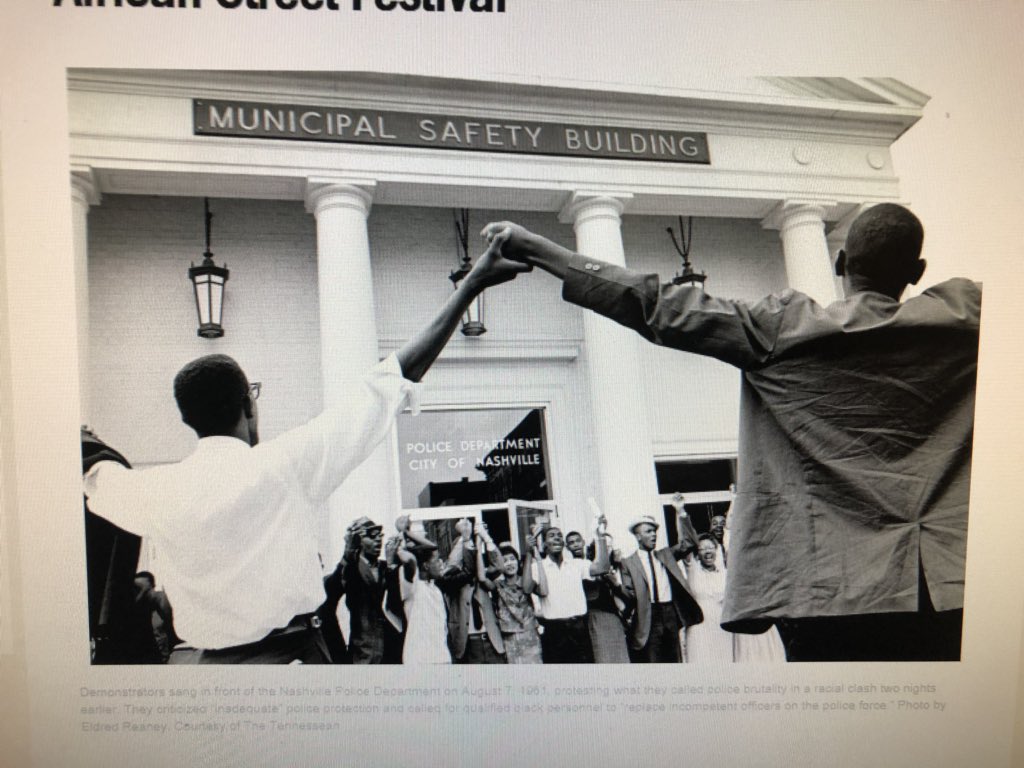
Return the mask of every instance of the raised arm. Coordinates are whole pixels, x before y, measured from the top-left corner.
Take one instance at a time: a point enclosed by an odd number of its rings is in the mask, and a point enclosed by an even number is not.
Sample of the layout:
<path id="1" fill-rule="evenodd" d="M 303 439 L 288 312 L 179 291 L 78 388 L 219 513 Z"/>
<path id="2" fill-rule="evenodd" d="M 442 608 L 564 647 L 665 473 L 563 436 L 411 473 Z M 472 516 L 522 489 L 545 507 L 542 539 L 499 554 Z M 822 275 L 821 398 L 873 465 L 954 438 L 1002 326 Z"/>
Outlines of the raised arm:
<path id="1" fill-rule="evenodd" d="M 396 529 L 403 540 L 398 550 L 397 556 L 404 561 L 403 552 L 412 560 L 415 567 L 415 558 L 407 549 L 409 541 L 418 546 L 436 549 L 436 545 L 426 537 L 417 533 L 412 530 L 409 515 L 401 515 L 396 520 L 395 525 Z"/>
<path id="2" fill-rule="evenodd" d="M 596 534 L 595 539 L 595 544 L 596 556 L 590 567 L 590 572 L 591 576 L 599 576 L 610 572 L 610 563 L 608 545 L 603 530 L 599 530 Z"/>
<path id="3" fill-rule="evenodd" d="M 471 272 L 461 281 L 436 315 L 426 326 L 396 352 L 404 377 L 412 381 L 419 381 L 430 367 L 448 341 L 471 302 L 485 289 L 513 279 L 520 273 L 529 271 L 532 267 L 527 264 L 512 261 L 501 256 L 501 248 L 504 242 L 504 236 L 497 235 L 491 239 L 487 252 L 479 257 Z"/>
<path id="4" fill-rule="evenodd" d="M 618 322 L 656 344 L 713 357 L 743 369 L 757 368 L 767 361 L 774 350 L 785 309 L 791 297 L 770 296 L 755 304 L 713 297 L 697 287 L 662 282 L 657 274 L 641 272 L 601 261 L 589 255 L 579 255 L 508 220 L 487 224 L 482 234 L 492 242 L 503 239 L 502 253 L 506 258 L 539 267 L 564 281 L 563 298 Z"/>
<path id="5" fill-rule="evenodd" d="M 487 567 L 484 556 L 487 545 L 482 536 L 477 536 L 476 561 L 476 577 L 478 582 L 490 591 L 494 590 L 495 586 L 494 582 L 487 576 Z"/>
<path id="6" fill-rule="evenodd" d="M 678 560 L 698 551 L 699 535 L 685 509 L 684 497 L 677 493 L 673 500 L 673 505 L 677 511 L 678 521 L 679 541 L 672 549 L 674 558 Z"/>
<path id="7" fill-rule="evenodd" d="M 526 537 L 527 547 L 522 566 L 522 588 L 527 595 L 533 593 L 545 598 L 548 594 L 548 585 L 545 572 L 539 561 L 539 552 L 537 548 L 537 539 L 535 534 L 531 534 Z M 536 570 L 536 580 L 534 576 L 534 570 Z"/>
<path id="8" fill-rule="evenodd" d="M 559 278 L 564 279 L 568 271 L 574 252 L 528 230 L 521 226 L 508 221 L 501 221 L 488 224 L 481 233 L 491 244 L 498 242 L 502 244 L 502 252 L 507 258 L 540 268 Z"/>
<path id="9" fill-rule="evenodd" d="M 592 510 L 594 518 L 595 548 L 595 559 L 591 565 L 589 571 L 591 576 L 598 576 L 608 573 L 611 567 L 609 555 L 608 544 L 606 537 L 607 529 L 607 520 L 594 499 L 590 498 L 588 502 Z"/>
<path id="10" fill-rule="evenodd" d="M 401 569 L 403 577 L 408 582 L 412 582 L 416 574 L 416 560 L 412 553 L 406 549 L 404 538 L 400 535 L 392 537 L 387 543 L 385 551 L 389 568 Z"/>

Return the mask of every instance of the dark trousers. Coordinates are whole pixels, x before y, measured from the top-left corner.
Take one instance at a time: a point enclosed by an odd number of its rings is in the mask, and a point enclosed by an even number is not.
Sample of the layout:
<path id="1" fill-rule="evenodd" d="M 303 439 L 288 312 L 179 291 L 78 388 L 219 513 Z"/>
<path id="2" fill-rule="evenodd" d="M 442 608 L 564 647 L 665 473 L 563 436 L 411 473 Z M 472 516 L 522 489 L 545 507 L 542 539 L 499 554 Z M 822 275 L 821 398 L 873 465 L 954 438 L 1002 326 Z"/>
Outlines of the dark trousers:
<path id="1" fill-rule="evenodd" d="M 674 605 L 670 603 L 656 603 L 651 605 L 651 622 L 650 631 L 647 642 L 644 647 L 638 650 L 630 649 L 630 658 L 633 663 L 678 663 L 682 661 L 679 636 L 680 624 Z"/>
<path id="2" fill-rule="evenodd" d="M 290 626 L 284 629 L 276 630 L 261 640 L 253 643 L 214 650 L 178 646 L 172 652 L 168 664 L 289 664 L 297 661 L 306 664 L 331 664 L 331 658 L 326 644 L 319 628 L 308 625 Z"/>
<path id="3" fill-rule="evenodd" d="M 820 617 L 780 620 L 777 624 L 789 661 L 960 661 L 963 609 L 938 612 L 934 608 L 922 575 L 919 584 L 919 611 L 911 612 Z"/>
<path id="4" fill-rule="evenodd" d="M 543 621 L 544 632 L 541 636 L 542 658 L 544 664 L 565 663 L 593 663 L 593 653 L 586 615 L 562 619 L 547 619 Z"/>
<path id="5" fill-rule="evenodd" d="M 455 664 L 503 664 L 507 663 L 505 656 L 498 653 L 485 633 L 473 633 L 468 636 L 465 652 L 461 658 L 455 660 Z"/>

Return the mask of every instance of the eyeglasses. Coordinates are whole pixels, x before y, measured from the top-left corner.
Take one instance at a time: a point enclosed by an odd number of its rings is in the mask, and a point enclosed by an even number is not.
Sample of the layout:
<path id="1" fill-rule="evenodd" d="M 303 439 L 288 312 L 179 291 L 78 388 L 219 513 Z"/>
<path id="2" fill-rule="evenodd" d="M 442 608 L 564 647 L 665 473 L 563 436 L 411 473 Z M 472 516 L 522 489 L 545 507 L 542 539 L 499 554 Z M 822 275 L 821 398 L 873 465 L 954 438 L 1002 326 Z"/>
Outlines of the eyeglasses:
<path id="1" fill-rule="evenodd" d="M 258 400 L 261 392 L 261 382 L 252 382 L 249 384 L 248 393 L 252 400 Z"/>

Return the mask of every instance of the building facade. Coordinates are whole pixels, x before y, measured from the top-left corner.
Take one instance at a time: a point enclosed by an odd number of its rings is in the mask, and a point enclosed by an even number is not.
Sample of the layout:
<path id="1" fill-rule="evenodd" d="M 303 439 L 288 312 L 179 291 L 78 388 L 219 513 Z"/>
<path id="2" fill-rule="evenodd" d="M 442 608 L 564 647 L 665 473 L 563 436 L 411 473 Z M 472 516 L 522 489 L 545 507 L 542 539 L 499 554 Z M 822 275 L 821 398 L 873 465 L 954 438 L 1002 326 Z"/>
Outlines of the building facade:
<path id="1" fill-rule="evenodd" d="M 764 78 L 714 84 L 705 88 L 635 92 L 602 85 L 465 81 L 374 74 L 75 71 L 69 77 L 71 183 L 75 220 L 83 420 L 140 467 L 178 460 L 190 452 L 195 438 L 178 417 L 171 391 L 173 374 L 189 359 L 215 351 L 232 355 L 261 387 L 260 435 L 270 438 L 340 401 L 367 368 L 409 338 L 446 298 L 459 257 L 454 230 L 455 212 L 469 209 L 471 256 L 484 249 L 475 233 L 488 221 L 509 218 L 587 255 L 672 277 L 682 268 L 667 229 L 693 216 L 690 258 L 712 294 L 753 300 L 791 286 L 826 304 L 840 295 L 830 264 L 850 223 L 866 205 L 901 199 L 889 147 L 920 118 L 927 96 L 889 79 Z M 521 545 L 527 521 L 553 510 L 566 530 L 591 528 L 591 497 L 607 513 L 617 544 L 632 549 L 625 523 L 638 513 L 657 513 L 675 491 L 684 491 L 698 527 L 726 505 L 736 456 L 739 373 L 722 363 L 655 347 L 614 324 L 561 301 L 557 280 L 530 274 L 486 293 L 483 336 L 456 335 L 425 379 L 421 416 L 402 415 L 393 434 L 333 498 L 323 542 L 324 561 L 339 556 L 346 522 L 364 513 L 388 525 L 403 510 L 431 525 L 469 512 Z M 200 339 L 188 267 L 203 258 L 203 198 L 209 198 L 213 258 L 230 269 L 224 300 L 223 338 Z"/>

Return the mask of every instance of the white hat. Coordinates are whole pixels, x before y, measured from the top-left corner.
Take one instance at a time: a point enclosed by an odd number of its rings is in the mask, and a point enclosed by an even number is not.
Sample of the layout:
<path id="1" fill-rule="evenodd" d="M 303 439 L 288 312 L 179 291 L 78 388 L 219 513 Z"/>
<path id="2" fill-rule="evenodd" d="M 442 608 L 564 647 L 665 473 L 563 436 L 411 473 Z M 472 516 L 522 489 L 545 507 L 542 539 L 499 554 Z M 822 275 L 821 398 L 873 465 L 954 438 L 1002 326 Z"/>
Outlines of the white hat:
<path id="1" fill-rule="evenodd" d="M 632 519 L 629 524 L 628 528 L 632 533 L 636 527 L 642 524 L 647 524 L 652 525 L 656 530 L 659 526 L 659 524 L 652 515 L 641 515 Z"/>

